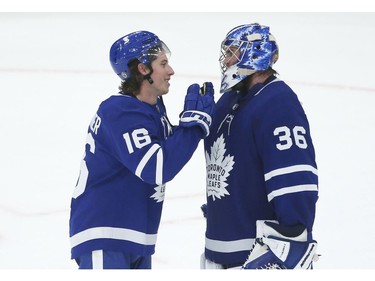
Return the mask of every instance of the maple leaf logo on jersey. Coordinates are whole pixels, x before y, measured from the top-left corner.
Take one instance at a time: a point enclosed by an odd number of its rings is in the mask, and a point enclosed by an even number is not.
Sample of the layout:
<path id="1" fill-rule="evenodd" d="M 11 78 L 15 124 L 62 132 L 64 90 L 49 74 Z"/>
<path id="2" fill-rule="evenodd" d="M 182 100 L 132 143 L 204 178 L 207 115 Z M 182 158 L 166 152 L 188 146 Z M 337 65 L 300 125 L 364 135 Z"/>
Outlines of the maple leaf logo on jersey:
<path id="1" fill-rule="evenodd" d="M 207 192 L 207 197 L 212 196 L 214 202 L 216 198 L 220 199 L 226 195 L 230 195 L 225 187 L 229 184 L 226 183 L 227 177 L 231 174 L 229 173 L 233 168 L 234 163 L 233 159 L 234 157 L 230 155 L 224 156 L 226 150 L 223 135 L 221 135 L 213 144 L 211 147 L 211 154 L 210 156 L 206 150 L 205 154 L 206 158 L 207 180 L 206 184 Z"/>
<path id="2" fill-rule="evenodd" d="M 165 192 L 165 184 L 157 186 L 153 189 L 156 191 L 151 197 L 152 198 L 158 203 L 163 201 L 164 200 Z"/>

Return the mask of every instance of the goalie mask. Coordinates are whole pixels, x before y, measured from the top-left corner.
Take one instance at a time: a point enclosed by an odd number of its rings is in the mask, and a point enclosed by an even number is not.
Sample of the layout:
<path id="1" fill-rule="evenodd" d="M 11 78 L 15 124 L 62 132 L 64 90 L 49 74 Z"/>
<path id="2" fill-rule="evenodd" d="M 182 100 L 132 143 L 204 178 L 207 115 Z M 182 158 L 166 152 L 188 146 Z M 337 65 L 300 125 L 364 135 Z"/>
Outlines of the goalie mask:
<path id="1" fill-rule="evenodd" d="M 231 30 L 226 36 L 221 45 L 221 52 L 219 60 L 221 69 L 222 77 L 220 93 L 226 92 L 250 75 L 258 71 L 266 70 L 274 64 L 278 58 L 278 47 L 274 37 L 269 31 L 269 27 L 256 23 L 252 24 L 247 24 L 239 26 Z"/>
<path id="2" fill-rule="evenodd" d="M 113 69 L 115 73 L 119 76 L 121 80 L 125 80 L 129 79 L 131 75 L 130 73 L 129 66 L 130 62 L 137 60 L 142 63 L 149 66 L 151 65 L 151 63 L 160 52 L 164 51 L 167 56 L 170 57 L 170 51 L 166 44 L 162 41 L 154 34 L 150 32 L 146 31 L 138 31 L 129 34 L 119 39 L 111 46 L 110 53 L 110 62 Z"/>

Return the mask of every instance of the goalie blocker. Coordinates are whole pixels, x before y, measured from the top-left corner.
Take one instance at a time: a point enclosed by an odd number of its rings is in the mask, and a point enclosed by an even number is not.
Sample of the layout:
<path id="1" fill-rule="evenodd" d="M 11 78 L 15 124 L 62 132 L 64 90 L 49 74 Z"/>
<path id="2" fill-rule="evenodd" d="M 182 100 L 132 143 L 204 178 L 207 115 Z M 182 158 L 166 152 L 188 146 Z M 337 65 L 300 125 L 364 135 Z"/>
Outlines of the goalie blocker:
<path id="1" fill-rule="evenodd" d="M 313 263 L 318 260 L 318 254 L 316 254 L 317 244 L 315 240 L 307 241 L 307 231 L 303 226 L 289 227 L 282 226 L 274 221 L 257 221 L 257 237 L 248 258 L 241 268 L 246 269 L 312 269 Z"/>

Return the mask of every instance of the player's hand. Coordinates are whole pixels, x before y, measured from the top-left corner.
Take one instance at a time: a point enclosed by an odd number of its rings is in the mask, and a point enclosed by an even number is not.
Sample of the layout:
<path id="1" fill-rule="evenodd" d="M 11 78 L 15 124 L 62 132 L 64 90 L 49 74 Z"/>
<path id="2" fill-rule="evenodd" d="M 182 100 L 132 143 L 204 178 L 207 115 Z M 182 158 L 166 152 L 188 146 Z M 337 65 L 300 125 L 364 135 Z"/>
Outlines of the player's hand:
<path id="1" fill-rule="evenodd" d="M 196 126 L 200 126 L 204 133 L 205 137 L 209 135 L 209 129 L 212 122 L 212 117 L 214 110 L 215 103 L 214 98 L 214 90 L 213 86 L 211 82 L 205 82 L 201 87 L 197 84 L 193 84 L 188 87 L 187 93 L 185 97 L 184 109 L 180 116 L 180 126 L 187 127 Z"/>
<path id="2" fill-rule="evenodd" d="M 201 88 L 198 84 L 193 84 L 188 87 L 187 93 L 185 97 L 184 111 L 189 111 L 191 110 L 205 112 L 211 116 L 213 112 L 215 103 L 214 100 L 214 90 L 212 82 L 204 82 Z"/>

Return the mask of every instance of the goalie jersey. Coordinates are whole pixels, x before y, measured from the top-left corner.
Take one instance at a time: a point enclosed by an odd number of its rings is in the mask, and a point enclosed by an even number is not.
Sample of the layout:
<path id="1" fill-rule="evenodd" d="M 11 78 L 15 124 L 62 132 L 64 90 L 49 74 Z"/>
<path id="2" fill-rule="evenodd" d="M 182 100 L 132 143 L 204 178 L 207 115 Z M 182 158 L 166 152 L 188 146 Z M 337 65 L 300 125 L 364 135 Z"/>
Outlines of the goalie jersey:
<path id="1" fill-rule="evenodd" d="M 155 244 L 160 221 L 165 191 L 165 183 L 173 179 L 191 157 L 203 135 L 202 130 L 197 126 L 186 128 L 171 126 L 166 115 L 166 110 L 160 98 L 155 105 L 147 104 L 129 95 L 114 95 L 102 102 L 89 127 L 85 152 L 81 165 L 80 175 L 71 202 L 70 226 L 71 258 L 75 259 L 81 255 L 98 249 L 120 251 L 136 255 L 152 255 L 155 250 Z"/>
<path id="2" fill-rule="evenodd" d="M 310 134 L 309 124 L 304 111 L 295 93 L 282 81 L 273 76 L 263 84 L 256 84 L 246 93 L 231 91 L 223 94 L 217 103 L 210 134 L 204 141 L 207 175 L 206 190 L 207 194 L 205 254 L 208 259 L 217 263 L 227 265 L 240 265 L 245 262 L 256 236 L 256 220 L 277 220 L 281 225 L 290 226 L 300 224 L 306 227 L 311 240 L 315 213 L 315 207 L 318 196 L 318 176 L 314 148 Z"/>

